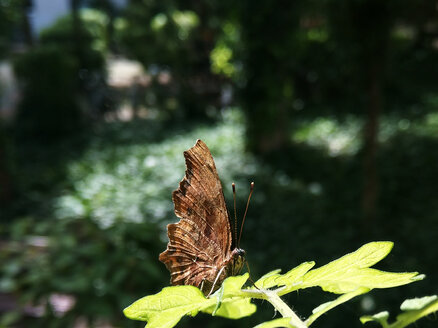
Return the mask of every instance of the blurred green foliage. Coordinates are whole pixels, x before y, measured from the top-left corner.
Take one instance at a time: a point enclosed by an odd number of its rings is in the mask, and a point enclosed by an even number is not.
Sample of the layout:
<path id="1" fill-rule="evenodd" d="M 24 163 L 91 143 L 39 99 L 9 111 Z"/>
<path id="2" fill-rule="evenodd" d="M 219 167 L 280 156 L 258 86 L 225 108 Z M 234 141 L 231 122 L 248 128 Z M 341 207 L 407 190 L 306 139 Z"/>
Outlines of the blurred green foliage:
<path id="1" fill-rule="evenodd" d="M 436 14 L 432 2 L 421 0 L 411 2 L 362 0 L 354 1 L 299 1 L 291 2 L 279 0 L 255 5 L 250 1 L 239 2 L 237 9 L 240 26 L 241 42 L 244 46 L 240 56 L 243 66 L 243 81 L 241 91 L 242 105 L 247 115 L 247 141 L 249 149 L 262 153 L 270 149 L 283 148 L 289 141 L 288 132 L 295 119 L 308 114 L 312 115 L 332 113 L 337 116 L 352 114 L 366 117 L 370 101 L 371 84 L 375 83 L 381 91 L 385 111 L 403 111 L 408 115 L 424 115 L 427 100 L 434 87 L 433 79 L 436 72 L 436 52 L 433 39 L 435 28 L 428 29 Z M 419 16 L 424 18 L 423 22 L 418 21 Z"/>
<path id="2" fill-rule="evenodd" d="M 42 31 L 39 38 L 39 46 L 17 57 L 14 63 L 16 74 L 23 85 L 23 97 L 19 105 L 16 125 L 17 137 L 29 140 L 36 140 L 40 139 L 45 142 L 61 137 L 79 133 L 84 126 L 87 118 L 95 116 L 100 110 L 101 103 L 93 101 L 98 93 L 104 92 L 104 54 L 106 49 L 105 36 L 105 16 L 95 11 L 86 10 L 81 12 L 81 27 L 78 31 L 74 31 L 71 16 L 61 18 L 51 26 Z M 80 55 L 76 50 L 78 45 L 73 41 L 80 38 Z"/>
<path id="3" fill-rule="evenodd" d="M 321 319 L 323 327 L 359 327 L 359 316 L 387 307 L 393 314 L 400 301 L 408 297 L 436 293 L 437 257 L 432 248 L 438 236 L 437 177 L 438 116 L 436 26 L 430 23 L 436 11 L 429 1 L 307 1 L 235 2 L 223 1 L 133 0 L 115 17 L 96 10 L 80 11 L 80 29 L 75 31 L 72 17 L 68 15 L 40 33 L 37 46 L 15 58 L 15 69 L 23 87 L 23 96 L 14 124 L 0 126 L 0 174 L 11 181 L 10 198 L 1 209 L 0 244 L 0 292 L 15 298 L 19 305 L 0 319 L 0 326 L 72 326 L 78 320 L 94 321 L 96 327 L 105 319 L 120 327 L 141 326 L 122 318 L 122 309 L 140 296 L 154 293 L 168 283 L 168 273 L 157 258 L 166 243 L 165 224 L 176 221 L 170 196 L 185 172 L 182 152 L 193 145 L 198 137 L 205 141 L 214 155 L 228 201 L 232 199 L 230 183 L 236 181 L 238 193 L 238 212 L 241 217 L 250 181 L 255 181 L 255 190 L 242 240 L 254 278 L 271 269 L 291 267 L 307 260 L 317 260 L 320 266 L 370 240 L 393 240 L 396 248 L 381 269 L 424 272 L 429 278 L 418 284 L 387 292 L 377 291 Z M 143 100 L 149 118 L 122 122 L 101 119 L 108 108 L 105 59 L 113 47 L 118 54 L 140 60 L 152 82 L 145 89 Z M 361 221 L 363 135 L 369 94 L 366 87 L 369 58 L 382 59 L 379 80 L 384 101 L 380 118 L 376 161 L 380 187 L 376 221 Z M 9 38 L 22 8 L 0 0 L 0 43 Z M 316 291 L 291 295 L 287 301 L 303 313 L 309 312 L 316 299 L 326 297 Z M 65 294 L 77 300 L 71 311 L 62 316 L 50 298 L 55 294 Z M 228 327 L 231 322 L 200 316 L 181 325 Z M 249 327 L 273 315 L 262 303 L 258 316 L 237 324 Z M 380 41 L 387 47 L 367 57 Z M 373 25 L 374 11 L 379 11 L 379 24 Z M 227 89 L 231 94 L 226 102 L 221 99 Z M 421 323 L 423 327 L 435 326 L 433 321 Z M 44 313 L 37 305 L 48 307 Z M 380 27 L 386 34 L 378 35 Z"/>
<path id="4" fill-rule="evenodd" d="M 114 126 L 110 135 L 107 133 L 94 139 L 79 159 L 70 162 L 67 169 L 67 176 L 73 191 L 56 198 L 54 202 L 56 217 L 63 218 L 88 217 L 104 228 L 120 224 L 124 222 L 140 223 L 146 220 L 156 223 L 162 223 L 164 219 L 173 217 L 172 202 L 169 196 L 184 172 L 184 162 L 181 151 L 190 146 L 198 135 L 202 135 L 204 139 L 212 141 L 210 146 L 216 149 L 215 145 L 216 139 L 236 140 L 241 139 L 242 127 L 235 124 L 220 124 L 214 129 L 200 126 L 195 131 L 183 136 L 179 134 L 166 136 L 165 142 L 147 142 L 156 133 L 160 134 L 166 131 L 145 125 L 133 126 L 128 131 L 124 131 L 121 126 Z M 231 143 L 230 147 L 219 150 L 219 154 L 223 154 L 231 147 L 237 147 L 236 142 Z M 237 160 L 241 162 L 241 158 L 231 159 L 227 166 L 231 166 Z M 224 176 L 230 177 L 231 172 Z M 113 147 L 106 147 L 111 143 Z M 231 116 L 238 114 L 233 112 Z"/>
<path id="5" fill-rule="evenodd" d="M 173 96 L 175 100 L 170 107 L 166 100 L 161 101 L 160 107 L 171 112 L 171 117 L 205 118 L 208 110 L 214 110 L 220 108 L 220 100 L 221 86 L 224 79 L 232 74 L 233 68 L 228 62 L 231 58 L 223 58 L 225 32 L 222 28 L 222 24 L 226 21 L 226 4 L 216 1 L 165 1 L 132 1 L 127 7 L 123 16 L 115 22 L 116 38 L 120 47 L 132 57 L 140 61 L 153 77 L 160 72 L 169 72 L 172 78 L 166 87 L 166 97 Z M 222 50 L 222 55 L 218 53 Z"/>
<path id="6" fill-rule="evenodd" d="M 14 25 L 18 24 L 23 14 L 21 10 L 25 4 L 27 0 L 0 0 L 0 58 L 4 58 L 5 54 L 9 51 L 9 47 L 10 43 L 13 38 L 13 33 Z"/>
<path id="7" fill-rule="evenodd" d="M 1 292 L 20 292 L 21 302 L 31 302 L 35 307 L 38 303 L 47 313 L 42 319 L 27 323 L 37 327 L 52 327 L 71 326 L 79 317 L 85 317 L 87 321 L 92 322 L 103 318 L 110 318 L 116 321 L 121 317 L 117 310 L 124 307 L 131 302 L 133 295 L 142 296 L 141 289 L 154 290 L 158 284 L 163 284 L 163 271 L 151 256 L 160 251 L 162 245 L 156 237 L 158 231 L 156 226 L 143 223 L 142 225 L 125 223 L 107 230 L 103 230 L 87 218 L 75 220 L 48 221 L 37 223 L 30 219 L 23 219 L 17 222 L 10 231 L 13 242 L 8 250 L 1 252 L 2 260 L 8 264 L 2 267 Z M 50 301 L 54 294 L 75 296 L 71 311 L 64 315 L 62 306 Z M 26 318 L 19 324 L 26 324 Z M 36 233 L 46 237 L 39 237 Z"/>
<path id="8" fill-rule="evenodd" d="M 89 69 L 91 70 L 102 69 L 104 64 L 104 56 L 107 46 L 106 27 L 108 23 L 108 19 L 106 15 L 99 11 L 91 9 L 82 9 L 79 14 L 81 24 L 79 34 L 83 55 L 83 62 L 78 63 L 81 69 Z M 41 31 L 39 37 L 39 41 L 43 46 L 48 45 L 52 45 L 57 47 L 66 53 L 75 53 L 75 44 L 71 41 L 74 39 L 73 22 L 73 18 L 71 14 L 58 19 L 54 24 Z"/>
<path id="9" fill-rule="evenodd" d="M 170 194 L 182 177 L 184 170 L 183 150 L 191 146 L 200 134 L 218 156 L 216 163 L 226 173 L 221 176 L 229 185 L 235 169 L 236 161 L 244 165 L 242 118 L 238 111 L 230 111 L 222 123 L 213 128 L 207 125 L 198 127 L 190 132 L 182 126 L 175 126 L 171 134 L 160 122 L 153 122 L 151 127 L 147 122 L 133 122 L 127 130 L 126 124 L 103 125 L 79 158 L 70 159 L 62 183 L 52 177 L 55 197 L 40 196 L 45 203 L 35 203 L 30 217 L 19 218 L 7 231 L 12 244 L 0 252 L 0 257 L 8 264 L 0 269 L 1 275 L 0 286 L 2 292 L 19 293 L 23 305 L 30 301 L 44 304 L 53 293 L 75 296 L 76 301 L 74 308 L 60 319 L 55 306 L 49 302 L 47 306 L 47 315 L 32 324 L 40 327 L 72 325 L 77 318 L 84 317 L 91 321 L 106 318 L 116 323 L 124 318 L 121 310 L 148 291 L 157 291 L 170 280 L 165 267 L 157 261 L 157 256 L 165 247 L 164 225 L 174 219 Z M 35 165 L 22 180 L 24 190 L 34 189 L 30 175 L 35 173 Z M 233 155 L 237 146 L 242 157 Z M 45 160 L 53 163 L 54 157 L 48 156 Z M 123 321 L 122 326 L 135 325 Z M 49 212 L 52 217 L 43 217 Z M 27 324 L 29 318 L 21 321 Z"/>

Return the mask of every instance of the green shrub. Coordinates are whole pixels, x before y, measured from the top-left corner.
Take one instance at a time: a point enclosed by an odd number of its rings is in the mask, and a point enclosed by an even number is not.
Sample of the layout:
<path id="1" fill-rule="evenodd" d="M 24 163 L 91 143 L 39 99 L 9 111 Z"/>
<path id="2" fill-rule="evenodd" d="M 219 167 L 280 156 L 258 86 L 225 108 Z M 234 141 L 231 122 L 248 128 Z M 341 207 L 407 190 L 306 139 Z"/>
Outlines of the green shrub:
<path id="1" fill-rule="evenodd" d="M 74 31 L 72 17 L 69 15 L 60 19 L 51 26 L 41 32 L 38 46 L 17 58 L 15 62 L 15 70 L 23 86 L 23 95 L 18 111 L 18 115 L 15 121 L 18 134 L 29 139 L 36 139 L 49 140 L 72 134 L 80 131 L 86 118 L 95 114 L 102 108 L 106 93 L 104 78 L 104 56 L 106 48 L 106 41 L 104 32 L 105 16 L 93 11 L 84 11 L 80 15 L 81 19 L 80 30 Z"/>
<path id="2" fill-rule="evenodd" d="M 82 117 L 79 105 L 77 101 L 77 91 L 74 77 L 77 71 L 77 64 L 71 56 L 67 56 L 60 49 L 50 46 L 35 49 L 19 57 L 15 62 L 15 69 L 18 76 L 23 85 L 23 96 L 18 108 L 18 113 L 15 119 L 16 134 L 27 139 L 38 139 L 47 140 L 54 139 L 77 132 L 82 127 Z"/>
<path id="3" fill-rule="evenodd" d="M 90 322 L 105 319 L 115 323 L 123 316 L 119 309 L 127 306 L 137 297 L 141 296 L 141 290 L 157 290 L 157 286 L 167 282 L 163 267 L 155 261 L 156 254 L 162 249 L 163 245 L 156 237 L 159 233 L 157 225 L 144 222 L 140 224 L 122 223 L 110 229 L 102 229 L 89 219 L 80 219 L 37 222 L 30 219 L 22 219 L 15 222 L 10 232 L 13 239 L 8 246 L 0 251 L 0 258 L 4 264 L 0 269 L 0 292 L 19 294 L 20 304 L 27 303 L 34 306 L 43 305 L 45 313 L 40 314 L 38 321 L 23 316 L 16 318 L 35 327 L 59 327 L 72 326 L 76 319 L 81 317 Z M 52 300 L 54 295 L 65 295 L 74 299 L 71 310 L 64 314 Z"/>

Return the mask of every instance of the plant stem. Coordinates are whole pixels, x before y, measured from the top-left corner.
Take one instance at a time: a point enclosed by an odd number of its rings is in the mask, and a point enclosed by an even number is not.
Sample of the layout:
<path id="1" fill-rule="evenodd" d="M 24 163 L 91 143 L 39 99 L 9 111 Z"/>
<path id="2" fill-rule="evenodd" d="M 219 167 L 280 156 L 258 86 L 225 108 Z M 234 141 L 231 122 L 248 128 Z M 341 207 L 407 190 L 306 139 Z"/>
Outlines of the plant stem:
<path id="1" fill-rule="evenodd" d="M 294 327 L 299 328 L 307 328 L 307 326 L 295 313 L 278 295 L 275 291 L 265 290 L 265 294 L 267 297 L 267 299 L 283 317 L 286 317 L 291 319 L 291 323 Z"/>
<path id="2" fill-rule="evenodd" d="M 290 324 L 297 328 L 309 328 L 296 314 L 280 297 L 278 293 L 282 288 L 275 290 L 269 290 L 263 289 L 247 291 L 250 296 L 254 298 L 264 299 L 271 303 L 274 307 L 282 316 L 286 318 L 290 318 Z"/>

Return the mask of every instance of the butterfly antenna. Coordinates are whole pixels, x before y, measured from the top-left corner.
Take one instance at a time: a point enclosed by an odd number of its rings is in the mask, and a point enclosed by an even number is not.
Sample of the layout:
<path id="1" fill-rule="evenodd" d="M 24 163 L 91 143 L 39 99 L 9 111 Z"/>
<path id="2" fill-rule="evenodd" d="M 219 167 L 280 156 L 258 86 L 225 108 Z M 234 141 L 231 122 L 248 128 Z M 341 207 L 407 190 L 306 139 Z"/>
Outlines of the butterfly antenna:
<path id="1" fill-rule="evenodd" d="M 237 241 L 237 217 L 236 200 L 236 191 L 235 184 L 233 181 L 232 186 L 233 193 L 234 205 L 234 216 L 235 220 L 234 225 L 234 240 Z"/>
<path id="2" fill-rule="evenodd" d="M 240 240 L 242 235 L 243 228 L 245 220 L 249 205 L 250 200 L 253 192 L 254 186 L 254 182 L 251 182 L 250 187 L 250 191 L 247 202 L 245 211 L 242 222 L 240 232 L 238 241 L 237 246 L 239 247 L 240 244 Z"/>

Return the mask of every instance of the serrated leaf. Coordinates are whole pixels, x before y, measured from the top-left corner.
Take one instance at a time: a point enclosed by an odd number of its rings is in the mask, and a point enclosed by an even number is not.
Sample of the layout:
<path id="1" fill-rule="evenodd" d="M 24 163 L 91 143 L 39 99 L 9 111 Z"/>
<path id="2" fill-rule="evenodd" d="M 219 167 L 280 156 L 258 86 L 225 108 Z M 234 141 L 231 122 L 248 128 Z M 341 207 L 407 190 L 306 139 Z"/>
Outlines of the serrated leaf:
<path id="1" fill-rule="evenodd" d="M 280 318 L 265 322 L 258 325 L 253 328 L 294 328 L 296 327 L 290 324 L 291 318 L 283 317 L 284 318 Z"/>
<path id="2" fill-rule="evenodd" d="M 407 299 L 401 304 L 400 309 L 403 311 L 415 310 L 419 310 L 425 307 L 433 302 L 437 300 L 438 296 L 437 295 L 433 295 L 431 296 L 427 296 L 420 298 Z"/>
<path id="3" fill-rule="evenodd" d="M 371 316 L 364 316 L 360 318 L 361 322 L 364 323 L 371 321 L 376 321 L 381 323 L 382 327 L 387 328 L 402 328 L 406 327 L 412 323 L 430 314 L 438 311 L 438 295 L 433 295 L 420 298 L 409 299 L 404 301 L 401 306 L 401 309 L 405 311 L 398 315 L 395 322 L 388 324 L 387 319 L 389 315 L 387 311 Z"/>
<path id="4" fill-rule="evenodd" d="M 242 297 L 242 293 L 241 289 L 249 277 L 248 273 L 244 274 L 245 275 L 229 277 L 225 279 L 220 289 L 210 298 L 206 298 L 202 292 L 197 288 L 193 286 L 177 286 L 167 287 L 157 294 L 145 297 L 135 302 L 124 310 L 125 317 L 135 320 L 148 321 L 147 328 L 163 327 L 166 328 L 174 327 L 184 315 L 189 315 L 194 316 L 200 311 L 211 313 L 233 319 L 239 318 L 253 314 L 256 310 L 256 306 L 250 303 L 251 299 L 247 297 Z"/>
<path id="5" fill-rule="evenodd" d="M 232 319 L 238 319 L 247 316 L 252 315 L 257 309 L 255 305 L 251 303 L 251 299 L 247 297 L 241 298 L 241 289 L 249 277 L 248 272 L 240 276 L 232 276 L 225 279 L 220 289 L 214 294 L 216 301 L 214 305 L 202 310 L 203 312 Z"/>
<path id="6" fill-rule="evenodd" d="M 417 272 L 407 273 L 396 273 L 380 271 L 375 269 L 366 268 L 357 270 L 353 269 L 347 272 L 340 272 L 338 277 L 335 278 L 338 280 L 328 280 L 320 282 L 318 285 L 322 287 L 324 291 L 335 293 L 337 294 L 346 293 L 361 287 L 365 287 L 370 289 L 377 288 L 390 288 L 410 283 L 414 281 L 413 279 L 418 274 Z"/>
<path id="7" fill-rule="evenodd" d="M 421 318 L 438 311 L 438 298 L 436 294 L 432 296 L 428 296 L 423 298 L 406 300 L 407 301 L 403 302 L 401 307 L 402 309 L 411 307 L 412 309 L 404 312 L 398 315 L 395 323 L 391 324 L 390 327 L 398 328 L 402 328 L 416 321 Z"/>
<path id="8" fill-rule="evenodd" d="M 134 320 L 147 321 L 148 328 L 170 328 L 175 326 L 184 315 L 191 314 L 195 314 L 199 311 L 215 303 L 216 299 L 207 299 L 199 289 L 193 286 L 175 286 L 163 288 L 162 291 L 154 295 L 144 297 L 138 300 L 128 307 L 123 310 L 126 317 Z"/>
<path id="9" fill-rule="evenodd" d="M 381 260 L 389 253 L 393 246 L 392 242 L 373 242 L 363 246 L 356 251 L 346 255 L 319 268 L 311 270 L 315 262 L 305 262 L 281 276 L 280 270 L 271 271 L 255 282 L 257 286 L 241 289 L 249 277 L 247 273 L 240 276 L 228 277 L 224 281 L 220 289 L 207 299 L 198 288 L 191 286 L 177 286 L 164 288 L 160 293 L 140 299 L 124 310 L 125 315 L 130 319 L 148 321 L 147 328 L 155 328 L 159 327 L 170 328 L 176 325 L 185 314 L 194 316 L 200 311 L 229 318 L 236 319 L 253 314 L 256 310 L 256 306 L 250 302 L 253 297 L 269 301 L 285 317 L 260 324 L 257 328 L 282 327 L 292 327 L 296 325 L 302 328 L 311 324 L 321 315 L 356 296 L 367 292 L 374 288 L 386 288 L 398 286 L 420 280 L 425 277 L 415 272 L 400 273 L 386 272 L 369 267 Z M 280 296 L 295 290 L 319 285 L 324 290 L 334 293 L 343 294 L 335 300 L 324 304 L 316 308 L 305 323 L 281 300 Z M 427 314 L 438 310 L 438 301 L 436 296 L 416 300 L 406 301 L 403 305 L 403 309 L 410 309 L 397 317 L 397 322 L 388 326 L 385 315 L 366 316 L 361 318 L 361 322 L 378 321 L 385 327 L 392 328 L 401 328 Z M 274 291 L 273 287 L 280 287 Z"/>
<path id="10" fill-rule="evenodd" d="M 315 265 L 315 262 L 305 262 L 294 268 L 282 275 L 278 273 L 282 271 L 279 269 L 270 272 L 266 274 L 254 283 L 259 288 L 263 288 L 268 289 L 274 287 L 284 286 L 288 286 L 292 287 L 299 279 Z"/>
<path id="11" fill-rule="evenodd" d="M 259 288 L 263 288 L 267 289 L 276 286 L 277 284 L 275 280 L 282 275 L 278 274 L 281 272 L 281 269 L 276 269 L 264 275 L 254 283 Z"/>
<path id="12" fill-rule="evenodd" d="M 312 315 L 306 320 L 306 324 L 309 326 L 319 317 L 323 314 L 337 306 L 348 301 L 353 298 L 359 295 L 369 292 L 368 288 L 361 287 L 354 291 L 349 293 L 344 294 L 337 298 L 336 300 L 324 303 L 320 305 L 312 311 Z"/>
<path id="13" fill-rule="evenodd" d="M 222 284 L 221 289 L 223 290 L 222 295 L 223 293 L 223 297 L 227 297 L 239 295 L 241 294 L 241 290 L 243 286 L 249 278 L 249 274 L 245 272 L 245 274 L 238 276 L 231 276 L 225 279 Z M 219 292 L 219 290 L 215 293 L 215 294 Z"/>
<path id="14" fill-rule="evenodd" d="M 276 279 L 277 285 L 280 286 L 292 286 L 298 282 L 315 264 L 316 263 L 312 261 L 310 262 L 305 262 L 287 272 Z"/>
<path id="15" fill-rule="evenodd" d="M 357 250 L 351 253 L 347 254 L 336 260 L 331 262 L 324 266 L 318 269 L 312 270 L 313 274 L 316 274 L 317 271 L 321 271 L 323 270 L 328 272 L 332 271 L 336 271 L 339 266 L 345 267 L 346 270 L 351 267 L 356 268 L 367 268 L 377 263 L 389 254 L 393 246 L 393 242 L 371 242 L 362 246 Z"/>
<path id="16" fill-rule="evenodd" d="M 369 316 L 362 316 L 360 319 L 361 323 L 363 323 L 375 321 L 380 323 L 383 327 L 387 327 L 388 325 L 387 320 L 389 316 L 389 313 L 386 311 L 382 311 L 382 312 Z"/>
<path id="17" fill-rule="evenodd" d="M 219 308 L 216 310 L 214 315 L 224 317 L 231 319 L 239 319 L 244 317 L 249 316 L 256 312 L 257 308 L 255 304 L 251 303 L 251 298 L 243 298 L 237 297 L 239 298 L 234 298 L 228 299 L 222 302 Z M 216 303 L 208 308 L 204 309 L 205 310 L 201 311 L 209 314 L 212 314 L 216 307 Z"/>
<path id="18" fill-rule="evenodd" d="M 304 275 L 302 288 L 319 286 L 326 291 L 339 294 L 347 293 L 355 291 L 358 287 L 363 287 L 371 289 L 376 288 L 386 288 L 398 286 L 410 283 L 419 278 L 417 272 L 403 273 L 396 273 L 386 272 L 368 268 L 382 259 L 390 252 L 393 246 L 393 242 L 371 242 L 361 247 L 356 251 L 346 255 L 337 260 L 331 262 L 326 265 L 308 272 Z"/>

